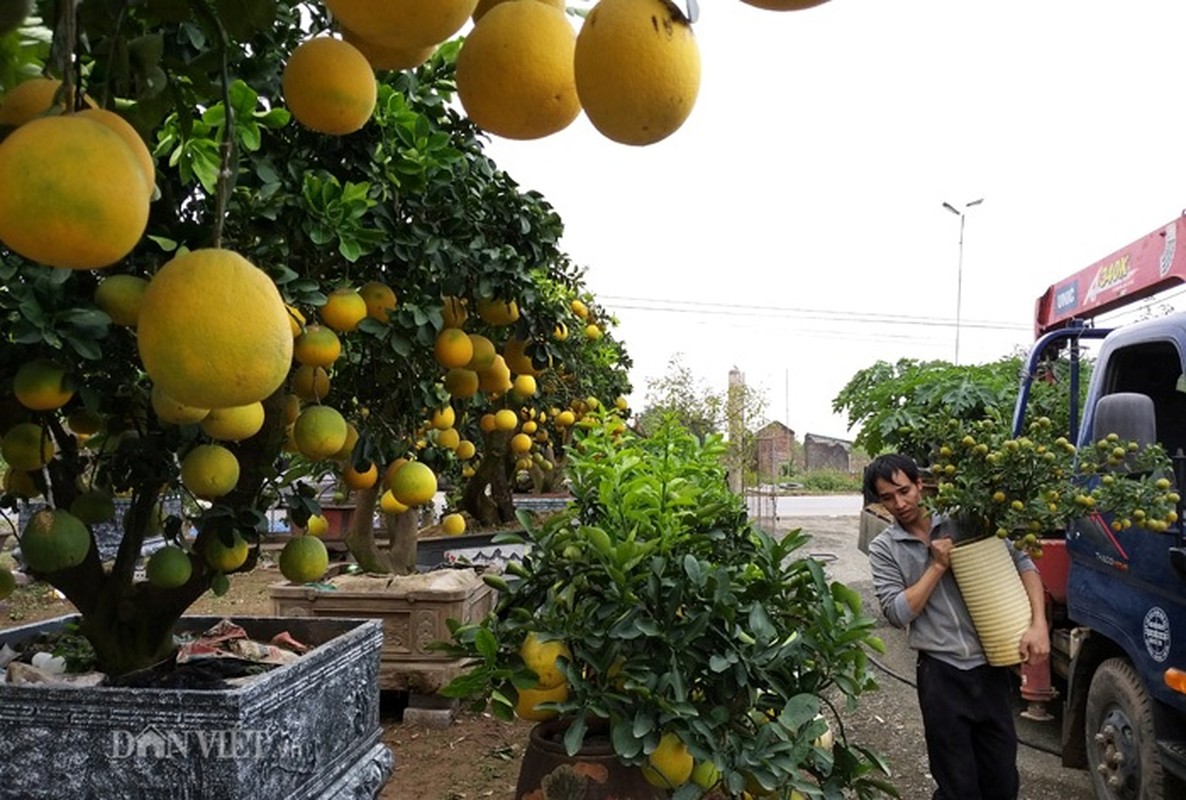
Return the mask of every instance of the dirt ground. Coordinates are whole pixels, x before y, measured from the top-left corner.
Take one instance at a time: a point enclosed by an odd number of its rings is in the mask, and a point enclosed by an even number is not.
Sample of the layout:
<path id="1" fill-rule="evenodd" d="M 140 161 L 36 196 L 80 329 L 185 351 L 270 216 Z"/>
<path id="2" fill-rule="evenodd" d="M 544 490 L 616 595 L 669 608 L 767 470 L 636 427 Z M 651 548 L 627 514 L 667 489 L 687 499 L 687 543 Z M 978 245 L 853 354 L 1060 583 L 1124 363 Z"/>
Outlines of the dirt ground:
<path id="1" fill-rule="evenodd" d="M 449 727 L 433 728 L 401 721 L 406 697 L 386 692 L 383 701 L 384 740 L 395 754 L 396 770 L 380 795 L 381 800 L 511 800 L 531 725 L 526 723 L 506 723 L 486 715 L 461 712 Z M 878 660 L 880 690 L 864 697 L 857 708 L 843 712 L 843 724 L 849 738 L 883 755 L 892 767 L 891 779 L 905 800 L 929 798 L 934 786 L 928 774 L 915 693 L 909 682 L 913 679 L 913 657 L 900 632 L 881 623 L 879 632 L 890 650 Z M 1017 719 L 1023 743 L 1018 759 L 1023 781 L 1020 800 L 1088 800 L 1091 796 L 1086 773 L 1062 768 L 1057 757 L 1050 752 L 1055 746 L 1059 722 L 1035 723 Z M 800 527 L 814 536 L 805 552 L 824 561 L 830 576 L 856 589 L 875 614 L 867 561 L 856 548 L 857 517 L 811 517 L 778 520 L 779 530 Z M 244 616 L 270 615 L 271 609 L 266 587 L 280 579 L 277 568 L 266 557 L 252 574 L 232 576 L 231 591 L 221 599 L 206 595 L 190 611 L 196 614 Z M 0 629 L 73 612 L 72 607 L 44 586 L 23 587 L 0 605 Z"/>

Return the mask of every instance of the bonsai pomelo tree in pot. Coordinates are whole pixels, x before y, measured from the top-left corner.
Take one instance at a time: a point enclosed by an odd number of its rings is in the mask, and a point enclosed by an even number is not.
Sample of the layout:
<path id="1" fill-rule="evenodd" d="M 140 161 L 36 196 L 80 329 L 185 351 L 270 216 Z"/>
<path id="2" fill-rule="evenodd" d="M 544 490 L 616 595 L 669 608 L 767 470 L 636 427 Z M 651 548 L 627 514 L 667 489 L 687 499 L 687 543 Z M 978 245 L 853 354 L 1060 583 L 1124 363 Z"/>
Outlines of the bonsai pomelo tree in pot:
<path id="1" fill-rule="evenodd" d="M 401 458 L 459 482 L 463 461 L 424 427 L 435 411 L 452 403 L 463 425 L 477 426 L 478 412 L 522 402 L 500 387 L 452 396 L 433 344 L 451 319 L 446 298 L 472 308 L 514 299 L 520 317 L 510 325 L 473 318 L 466 331 L 499 343 L 516 336 L 546 386 L 550 360 L 562 400 L 592 391 L 589 380 L 623 393 L 628 360 L 611 335 L 599 340 L 595 358 L 550 339 L 575 296 L 586 296 L 580 272 L 557 247 L 562 221 L 540 195 L 522 190 L 483 153 L 479 131 L 449 103 L 457 44 L 444 44 L 413 71 L 355 69 L 371 105 L 351 132 L 329 131 L 301 106 L 299 80 L 285 69 L 312 32 L 336 39 L 336 25 L 321 6 L 250 2 L 249 13 L 200 5 L 137 4 L 108 15 L 102 3 L 40 4 L 0 51 L 0 132 L 7 198 L 0 241 L 0 424 L 6 470 L 0 503 L 9 511 L 32 499 L 47 506 L 29 532 L 45 531 L 55 558 L 33 558 L 27 568 L 73 602 L 103 670 L 120 675 L 156 662 L 172 648 L 174 622 L 202 592 L 223 590 L 235 572 L 253 568 L 271 509 L 282 507 L 301 528 L 319 511 L 315 483 L 327 473 L 348 483 L 359 507 L 350 541 L 355 558 L 368 571 L 414 571 L 415 516 L 394 514 L 408 559 L 374 546 L 372 516 Z M 54 235 L 47 225 L 78 226 L 79 220 L 36 217 L 14 167 L 35 155 L 66 197 L 103 189 L 96 201 L 111 211 L 136 210 L 84 235 Z M 126 500 L 118 554 L 105 564 L 84 527 L 108 521 L 113 497 Z M 145 581 L 136 573 L 145 540 L 160 533 L 173 549 Z M 305 542 L 300 567 L 291 574 L 305 578 L 319 562 L 318 548 Z M 58 117 L 81 144 L 38 155 L 58 139 Z M 68 154 L 93 150 L 92 171 L 72 167 Z M 109 113 L 102 124 L 83 116 L 90 106 Z M 170 510 L 161 500 L 180 493 L 183 511 Z"/>
<path id="2" fill-rule="evenodd" d="M 874 687 L 865 648 L 881 646 L 854 590 L 828 579 L 820 562 L 797 554 L 808 538 L 795 530 L 778 539 L 750 524 L 741 500 L 727 489 L 720 437 L 697 438 L 671 420 L 643 439 L 611 416 L 581 432 L 569 465 L 574 500 L 568 509 L 538 525 L 525 518 L 527 555 L 502 575 L 487 578 L 501 592 L 494 613 L 480 623 L 454 627 L 453 652 L 473 659 L 473 667 L 444 690 L 508 719 L 515 715 L 557 728 L 554 738 L 569 755 L 580 758 L 586 743 L 603 741 L 619 764 L 640 769 L 646 781 L 678 798 L 698 798 L 711 789 L 730 797 L 792 789 L 809 798 L 847 793 L 870 798 L 886 787 L 884 764 L 873 754 L 848 739 L 843 724 L 843 707 Z M 528 752 L 517 797 L 537 789 Z"/>

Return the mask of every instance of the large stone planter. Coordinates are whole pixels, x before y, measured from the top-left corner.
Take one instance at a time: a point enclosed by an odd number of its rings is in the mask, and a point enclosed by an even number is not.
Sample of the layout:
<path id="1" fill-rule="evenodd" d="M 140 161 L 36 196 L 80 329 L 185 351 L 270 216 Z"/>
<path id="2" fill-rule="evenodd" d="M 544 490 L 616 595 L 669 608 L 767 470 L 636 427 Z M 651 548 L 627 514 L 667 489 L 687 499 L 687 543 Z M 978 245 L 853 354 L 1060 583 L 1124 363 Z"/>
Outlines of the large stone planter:
<path id="1" fill-rule="evenodd" d="M 332 578 L 330 591 L 316 586 L 278 583 L 269 588 L 275 614 L 291 617 L 347 617 L 376 619 L 382 624 L 383 640 L 379 678 L 382 689 L 407 691 L 427 695 L 435 693 L 464 670 L 465 662 L 431 649 L 430 644 L 451 639 L 446 621 L 477 622 L 493 608 L 494 592 L 473 569 L 450 570 L 446 569 L 406 576 L 372 575 L 343 575 Z"/>
<path id="2" fill-rule="evenodd" d="M 216 798 L 223 800 L 274 798 L 316 798 L 350 800 L 375 797 L 393 770 L 393 755 L 380 740 L 378 670 L 381 626 L 373 620 L 246 618 L 235 620 L 254 638 L 266 640 L 283 631 L 316 648 L 291 665 L 277 668 L 240 688 L 215 691 L 131 688 L 60 688 L 0 684 L 0 795 L 28 800 L 68 798 L 115 800 L 153 798 Z M 0 643 L 16 643 L 76 618 L 64 617 L 0 632 Z M 178 630 L 205 630 L 218 621 L 216 617 L 184 617 Z"/>

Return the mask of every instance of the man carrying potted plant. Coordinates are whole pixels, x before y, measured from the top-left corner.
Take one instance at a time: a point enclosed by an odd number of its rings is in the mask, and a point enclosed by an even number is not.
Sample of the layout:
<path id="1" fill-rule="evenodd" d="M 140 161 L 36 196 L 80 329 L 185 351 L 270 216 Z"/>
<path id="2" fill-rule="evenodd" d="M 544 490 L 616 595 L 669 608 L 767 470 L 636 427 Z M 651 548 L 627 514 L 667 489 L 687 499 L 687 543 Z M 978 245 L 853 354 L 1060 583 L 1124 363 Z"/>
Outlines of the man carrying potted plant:
<path id="1" fill-rule="evenodd" d="M 1013 719 L 1011 677 L 1007 668 L 989 664 L 966 606 L 950 570 L 950 555 L 954 545 L 947 518 L 931 514 L 924 506 L 920 471 L 913 460 L 898 453 L 876 457 L 865 472 L 865 492 L 877 498 L 894 518 L 894 522 L 870 543 L 869 552 L 875 592 L 886 619 L 896 627 L 907 629 L 909 645 L 918 652 L 917 686 L 931 772 L 938 785 L 934 800 L 1016 799 L 1020 784 L 1016 764 L 1017 742 Z M 1040 662 L 1050 655 L 1042 582 L 1031 559 L 1021 550 L 1008 547 L 1029 599 L 1032 620 L 1020 639 L 1019 652 L 1022 661 Z"/>

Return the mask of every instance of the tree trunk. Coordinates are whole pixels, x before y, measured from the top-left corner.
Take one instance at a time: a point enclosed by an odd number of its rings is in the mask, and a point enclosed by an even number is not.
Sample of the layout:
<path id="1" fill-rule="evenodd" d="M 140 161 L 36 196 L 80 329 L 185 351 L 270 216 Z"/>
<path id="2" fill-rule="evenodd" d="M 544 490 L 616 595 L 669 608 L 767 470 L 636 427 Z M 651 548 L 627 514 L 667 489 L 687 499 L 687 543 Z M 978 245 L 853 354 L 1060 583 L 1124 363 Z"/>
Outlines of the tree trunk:
<path id="1" fill-rule="evenodd" d="M 467 483 L 462 501 L 462 508 L 482 525 L 492 527 L 514 520 L 514 510 L 510 478 L 513 473 L 513 457 L 508 446 L 511 436 L 510 432 L 496 431 L 485 434 L 485 444 L 483 457 L 474 475 Z"/>

